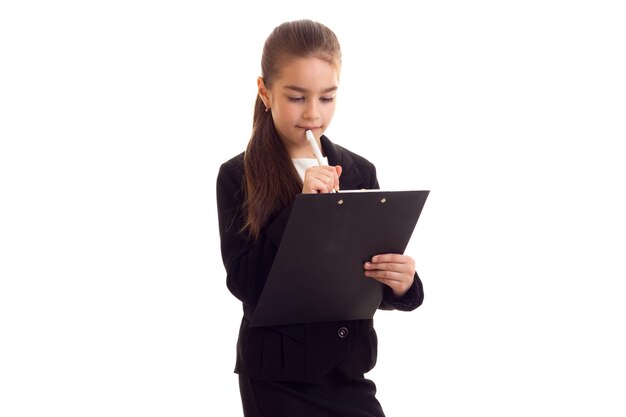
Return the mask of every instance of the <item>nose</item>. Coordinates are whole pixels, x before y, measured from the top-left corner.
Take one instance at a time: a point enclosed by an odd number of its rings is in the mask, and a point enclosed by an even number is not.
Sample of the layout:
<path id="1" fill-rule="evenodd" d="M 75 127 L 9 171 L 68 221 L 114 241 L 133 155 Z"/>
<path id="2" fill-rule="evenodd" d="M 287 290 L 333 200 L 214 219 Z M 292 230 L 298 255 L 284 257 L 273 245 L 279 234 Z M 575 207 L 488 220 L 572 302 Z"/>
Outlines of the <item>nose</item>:
<path id="1" fill-rule="evenodd" d="M 312 101 L 308 102 L 303 115 L 303 118 L 311 120 L 315 120 L 315 119 L 319 118 L 320 114 L 319 113 L 319 103 L 315 100 L 310 100 Z"/>

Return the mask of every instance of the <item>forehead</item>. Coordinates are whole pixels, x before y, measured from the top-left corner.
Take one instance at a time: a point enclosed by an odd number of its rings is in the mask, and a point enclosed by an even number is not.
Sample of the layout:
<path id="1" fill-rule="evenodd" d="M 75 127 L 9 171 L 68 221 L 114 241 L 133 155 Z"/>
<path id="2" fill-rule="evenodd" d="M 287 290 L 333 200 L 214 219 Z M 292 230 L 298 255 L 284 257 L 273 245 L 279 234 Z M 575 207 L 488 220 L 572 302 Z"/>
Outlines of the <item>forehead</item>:
<path id="1" fill-rule="evenodd" d="M 339 78 L 339 70 L 337 65 L 331 64 L 321 59 L 313 57 L 295 58 L 284 62 L 274 84 L 278 89 L 285 85 L 294 85 L 312 91 L 322 90 L 338 86 Z"/>

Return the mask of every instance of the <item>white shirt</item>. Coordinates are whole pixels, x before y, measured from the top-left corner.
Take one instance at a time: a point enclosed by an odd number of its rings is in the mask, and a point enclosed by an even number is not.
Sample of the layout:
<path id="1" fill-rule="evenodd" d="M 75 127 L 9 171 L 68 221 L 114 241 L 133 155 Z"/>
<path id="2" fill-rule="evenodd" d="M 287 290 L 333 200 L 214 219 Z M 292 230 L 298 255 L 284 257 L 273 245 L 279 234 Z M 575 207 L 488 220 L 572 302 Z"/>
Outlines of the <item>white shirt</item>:
<path id="1" fill-rule="evenodd" d="M 295 167 L 302 181 L 304 182 L 304 177 L 305 171 L 309 168 L 314 166 L 318 166 L 317 158 L 292 158 Z M 328 165 L 328 158 L 324 156 L 324 163 Z"/>

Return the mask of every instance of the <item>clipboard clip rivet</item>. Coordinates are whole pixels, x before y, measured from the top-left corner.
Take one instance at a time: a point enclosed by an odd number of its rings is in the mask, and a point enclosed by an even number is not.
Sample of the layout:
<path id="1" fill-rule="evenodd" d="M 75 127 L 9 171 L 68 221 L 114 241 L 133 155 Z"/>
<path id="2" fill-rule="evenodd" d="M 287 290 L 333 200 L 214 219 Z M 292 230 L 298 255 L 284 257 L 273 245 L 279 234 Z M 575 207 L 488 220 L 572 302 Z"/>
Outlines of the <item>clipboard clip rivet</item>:
<path id="1" fill-rule="evenodd" d="M 385 203 L 386 202 L 386 198 L 382 198 L 381 201 L 381 203 Z"/>
<path id="2" fill-rule="evenodd" d="M 343 200 L 338 200 L 338 202 L 336 202 L 340 205 L 343 204 Z"/>

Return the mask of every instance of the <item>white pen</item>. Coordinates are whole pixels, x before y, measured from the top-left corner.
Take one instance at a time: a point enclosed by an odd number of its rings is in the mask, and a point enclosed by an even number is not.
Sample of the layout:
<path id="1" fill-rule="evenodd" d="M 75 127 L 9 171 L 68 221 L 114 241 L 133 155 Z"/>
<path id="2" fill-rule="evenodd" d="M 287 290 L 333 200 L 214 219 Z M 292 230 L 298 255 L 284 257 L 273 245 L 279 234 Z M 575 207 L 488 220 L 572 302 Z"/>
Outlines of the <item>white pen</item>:
<path id="1" fill-rule="evenodd" d="M 319 166 L 324 166 L 328 165 L 324 162 L 323 156 L 315 138 L 312 131 L 307 129 L 305 133 L 315 156 L 317 160 Z M 337 192 L 334 188 L 331 192 L 335 193 Z"/>

